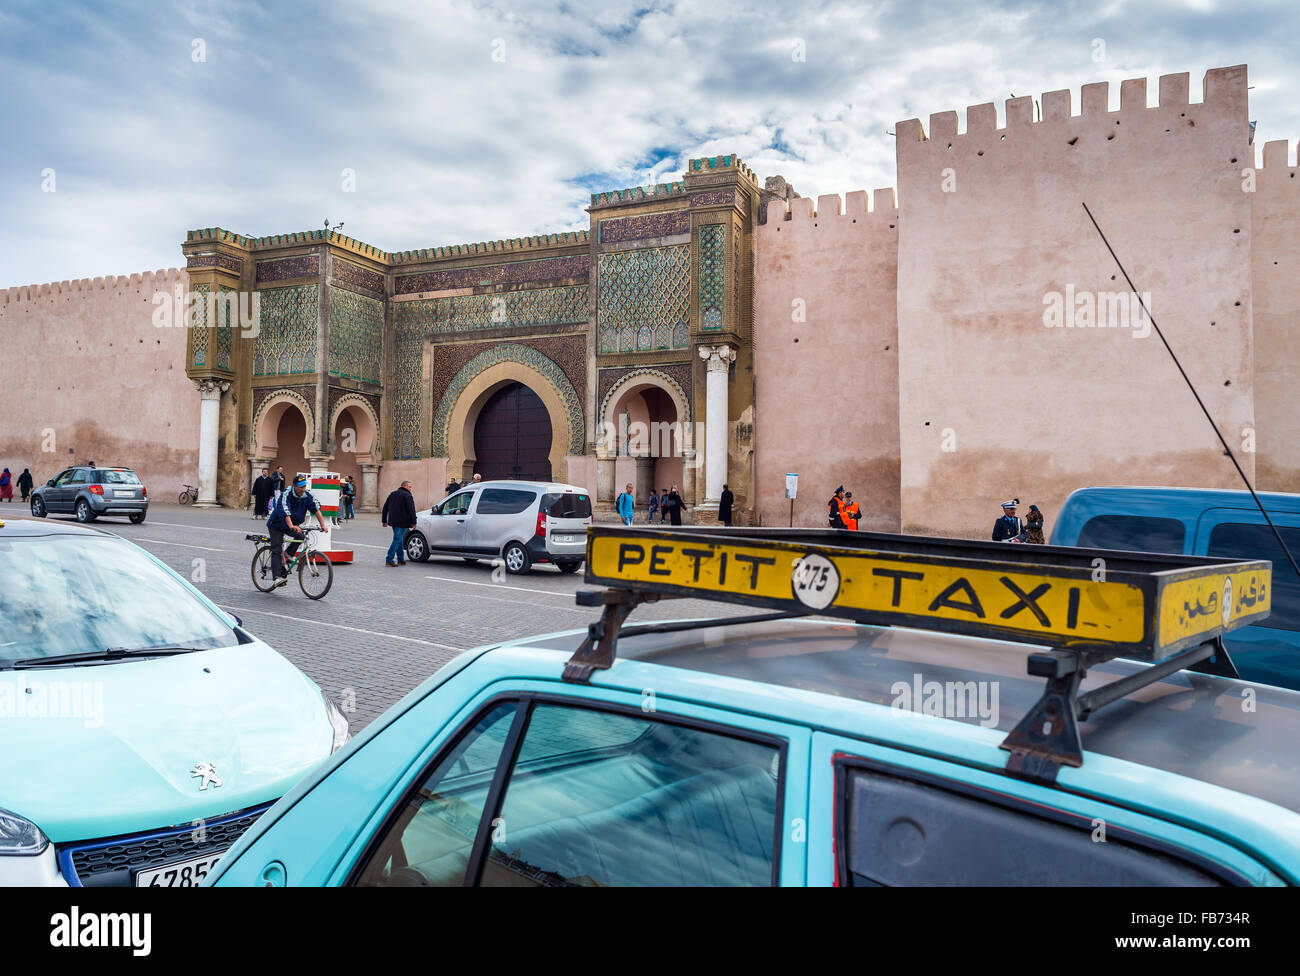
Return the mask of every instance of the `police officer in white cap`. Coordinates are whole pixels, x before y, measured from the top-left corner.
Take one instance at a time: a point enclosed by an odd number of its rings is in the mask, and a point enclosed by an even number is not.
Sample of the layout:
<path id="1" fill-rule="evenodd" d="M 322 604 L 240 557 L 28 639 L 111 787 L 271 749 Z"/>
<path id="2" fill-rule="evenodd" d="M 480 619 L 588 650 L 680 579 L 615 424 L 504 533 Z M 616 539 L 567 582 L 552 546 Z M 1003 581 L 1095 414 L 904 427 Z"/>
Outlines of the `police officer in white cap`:
<path id="1" fill-rule="evenodd" d="M 1002 502 L 1003 515 L 997 519 L 993 528 L 992 541 L 1022 542 L 1026 530 L 1021 519 L 1015 515 L 1019 503 L 1018 498 Z"/>

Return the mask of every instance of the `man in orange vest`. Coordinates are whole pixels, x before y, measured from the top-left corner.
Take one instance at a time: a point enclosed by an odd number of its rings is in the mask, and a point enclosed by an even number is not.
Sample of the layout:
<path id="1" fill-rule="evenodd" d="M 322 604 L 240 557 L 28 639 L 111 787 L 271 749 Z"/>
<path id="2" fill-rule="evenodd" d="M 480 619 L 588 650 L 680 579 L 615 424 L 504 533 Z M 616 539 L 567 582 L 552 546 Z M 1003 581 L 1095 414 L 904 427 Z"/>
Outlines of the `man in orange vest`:
<path id="1" fill-rule="evenodd" d="M 853 499 L 852 492 L 848 490 L 845 494 L 845 500 L 843 508 L 843 520 L 846 528 L 850 530 L 856 531 L 858 527 L 858 522 L 860 518 L 860 509 L 857 503 Z"/>

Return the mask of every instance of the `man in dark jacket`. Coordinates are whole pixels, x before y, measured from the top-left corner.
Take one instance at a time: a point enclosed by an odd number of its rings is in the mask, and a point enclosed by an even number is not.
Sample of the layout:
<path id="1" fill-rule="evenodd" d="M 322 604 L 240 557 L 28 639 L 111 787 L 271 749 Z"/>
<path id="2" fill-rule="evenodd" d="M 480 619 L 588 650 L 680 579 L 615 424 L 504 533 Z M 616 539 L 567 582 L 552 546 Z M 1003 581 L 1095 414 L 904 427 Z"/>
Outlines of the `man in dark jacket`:
<path id="1" fill-rule="evenodd" d="M 835 491 L 828 503 L 828 527 L 843 529 L 847 528 L 843 518 L 844 496 L 844 488 L 841 484 Z"/>
<path id="2" fill-rule="evenodd" d="M 720 499 L 718 514 L 719 520 L 723 525 L 732 526 L 732 513 L 734 502 L 734 496 L 727 484 L 724 484 Z"/>
<path id="3" fill-rule="evenodd" d="M 1018 498 L 1002 503 L 1003 515 L 995 521 L 992 536 L 992 542 L 1006 541 L 1013 543 L 1019 543 L 1024 542 L 1025 528 L 1020 518 L 1016 516 L 1016 509 L 1018 505 Z"/>
<path id="4" fill-rule="evenodd" d="M 665 509 L 673 526 L 680 526 L 682 523 L 682 512 L 685 506 L 684 501 L 678 492 L 677 486 L 673 485 L 667 497 L 667 501 L 664 503 Z"/>
<path id="5" fill-rule="evenodd" d="M 319 505 L 307 488 L 307 478 L 300 475 L 295 478 L 292 489 L 283 493 L 277 498 L 267 522 L 267 526 L 271 544 L 272 575 L 275 581 L 273 587 L 285 586 L 288 573 L 283 569 L 282 547 L 286 535 L 296 540 L 304 540 L 302 526 L 308 514 L 315 514 L 319 523 L 321 518 Z M 291 560 L 298 550 L 298 541 L 293 541 L 285 553 Z"/>
<path id="6" fill-rule="evenodd" d="M 446 495 L 449 496 L 457 491 L 461 488 L 461 484 L 457 480 L 452 479 L 445 488 Z"/>
<path id="7" fill-rule="evenodd" d="M 381 525 L 393 529 L 393 539 L 386 556 L 386 565 L 391 566 L 405 565 L 404 539 L 407 531 L 416 525 L 416 509 L 410 481 L 404 481 L 385 500 L 381 514 Z"/>
<path id="8" fill-rule="evenodd" d="M 254 499 L 254 507 L 253 518 L 267 517 L 269 513 L 269 503 L 274 492 L 272 480 L 269 475 L 269 469 L 264 467 L 252 487 L 252 492 Z"/>
<path id="9" fill-rule="evenodd" d="M 283 466 L 278 466 L 276 470 L 271 475 L 272 501 L 277 501 L 281 495 L 287 488 L 287 480 L 284 471 Z"/>

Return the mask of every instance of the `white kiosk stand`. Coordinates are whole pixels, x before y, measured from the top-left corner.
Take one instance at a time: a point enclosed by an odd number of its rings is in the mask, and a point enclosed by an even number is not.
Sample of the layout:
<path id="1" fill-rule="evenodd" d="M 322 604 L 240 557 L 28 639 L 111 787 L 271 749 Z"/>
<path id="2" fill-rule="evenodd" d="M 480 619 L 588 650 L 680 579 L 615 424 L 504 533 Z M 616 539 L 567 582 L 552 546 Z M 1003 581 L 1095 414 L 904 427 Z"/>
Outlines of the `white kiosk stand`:
<path id="1" fill-rule="evenodd" d="M 352 550 L 337 548 L 333 533 L 335 527 L 332 521 L 339 514 L 343 480 L 338 473 L 320 472 L 315 474 L 300 471 L 299 475 L 307 478 L 310 491 L 318 503 L 321 511 L 319 519 L 321 531 L 318 536 L 316 548 L 322 552 L 331 564 L 352 563 L 354 554 Z"/>

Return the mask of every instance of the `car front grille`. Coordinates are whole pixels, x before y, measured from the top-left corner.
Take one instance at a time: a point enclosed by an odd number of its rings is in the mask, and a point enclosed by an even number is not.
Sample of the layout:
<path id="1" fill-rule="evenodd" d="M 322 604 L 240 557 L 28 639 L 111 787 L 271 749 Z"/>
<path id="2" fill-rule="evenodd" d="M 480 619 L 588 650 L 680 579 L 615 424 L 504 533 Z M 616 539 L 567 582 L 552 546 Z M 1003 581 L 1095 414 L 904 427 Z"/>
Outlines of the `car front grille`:
<path id="1" fill-rule="evenodd" d="M 130 886 L 133 880 L 133 872 L 223 851 L 233 845 L 244 832 L 255 823 L 271 804 L 264 805 L 200 822 L 112 838 L 78 842 L 58 847 L 58 858 L 65 880 L 71 886 Z"/>

